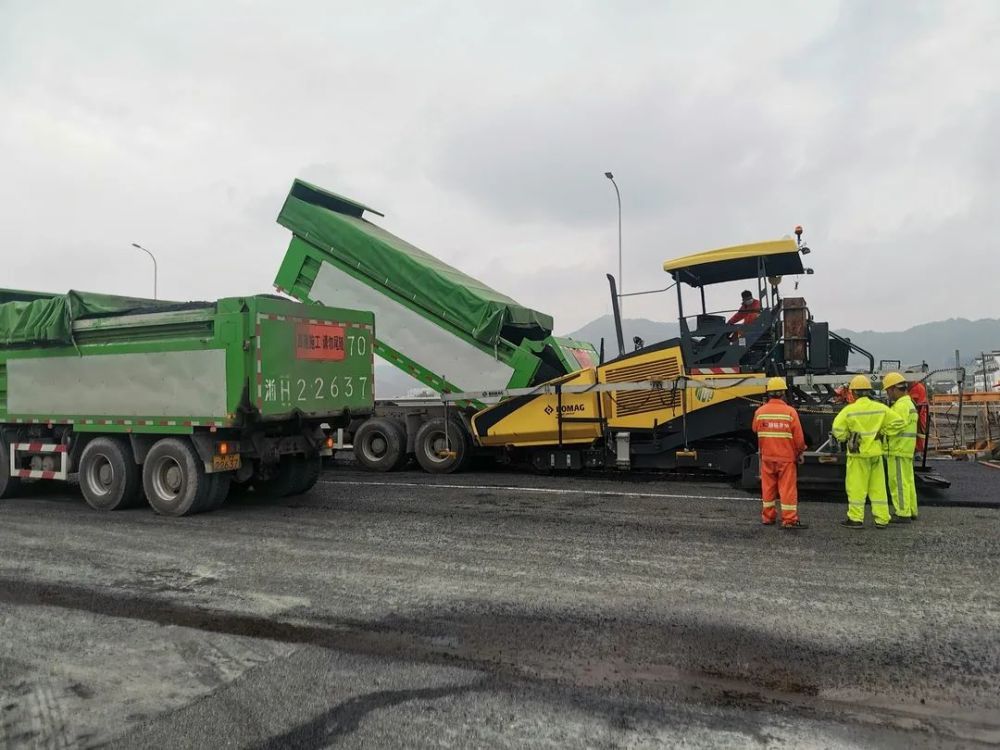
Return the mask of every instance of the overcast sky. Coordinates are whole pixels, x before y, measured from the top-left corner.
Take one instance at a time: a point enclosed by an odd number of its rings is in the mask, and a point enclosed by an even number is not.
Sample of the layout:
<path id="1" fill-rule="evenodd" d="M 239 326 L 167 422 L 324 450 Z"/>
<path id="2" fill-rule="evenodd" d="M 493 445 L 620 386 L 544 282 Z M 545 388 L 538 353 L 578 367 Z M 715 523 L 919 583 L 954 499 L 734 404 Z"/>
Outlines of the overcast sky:
<path id="1" fill-rule="evenodd" d="M 979 2 L 549 2 L 145 2 L 0 0 L 0 286 L 60 291 L 68 288 L 150 295 L 152 264 L 129 244 L 141 242 L 159 255 L 161 298 L 206 298 L 269 291 L 289 236 L 274 220 L 293 178 L 302 177 L 384 211 L 384 227 L 528 305 L 554 314 L 559 332 L 567 332 L 610 310 L 604 274 L 617 268 L 616 203 L 604 172 L 612 169 L 622 190 L 626 292 L 666 286 L 663 260 L 714 247 L 778 238 L 803 223 L 816 273 L 799 286 L 816 316 L 842 328 L 890 330 L 944 317 L 1000 317 L 1000 257 L 995 223 L 1000 187 L 1000 2 Z M 627 302 L 627 315 L 669 320 L 677 316 L 673 296 Z M 738 298 L 739 286 L 717 290 L 710 301 L 721 307 Z"/>

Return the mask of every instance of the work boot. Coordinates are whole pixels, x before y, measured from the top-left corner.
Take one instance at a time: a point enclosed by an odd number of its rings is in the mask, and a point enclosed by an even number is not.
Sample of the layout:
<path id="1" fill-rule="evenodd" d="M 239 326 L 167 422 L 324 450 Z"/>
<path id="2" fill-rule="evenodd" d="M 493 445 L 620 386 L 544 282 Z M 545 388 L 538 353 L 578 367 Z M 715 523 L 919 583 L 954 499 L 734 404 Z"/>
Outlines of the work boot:
<path id="1" fill-rule="evenodd" d="M 784 530 L 807 529 L 808 526 L 797 519 L 795 522 L 789 523 L 783 523 L 780 528 Z"/>
<path id="2" fill-rule="evenodd" d="M 891 518 L 891 523 L 898 524 L 907 524 L 911 523 L 912 519 L 910 516 L 895 516 Z"/>
<path id="3" fill-rule="evenodd" d="M 918 519 L 918 515 L 911 515 L 910 518 L 911 521 L 917 521 Z"/>
<path id="4" fill-rule="evenodd" d="M 876 529 L 881 530 L 883 530 L 889 527 L 890 523 L 878 524 L 880 523 L 875 523 L 874 525 Z"/>
<path id="5" fill-rule="evenodd" d="M 861 521 L 855 521 L 850 519 L 846 519 L 842 521 L 841 520 L 840 525 L 847 528 L 856 529 L 860 529 L 864 528 L 864 523 Z"/>

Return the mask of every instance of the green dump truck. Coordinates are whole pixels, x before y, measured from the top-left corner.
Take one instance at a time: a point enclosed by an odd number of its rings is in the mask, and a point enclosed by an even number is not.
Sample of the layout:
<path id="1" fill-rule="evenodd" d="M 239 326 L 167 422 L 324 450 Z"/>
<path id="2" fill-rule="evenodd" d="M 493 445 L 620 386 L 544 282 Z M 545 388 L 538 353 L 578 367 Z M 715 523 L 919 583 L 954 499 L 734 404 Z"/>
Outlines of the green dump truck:
<path id="1" fill-rule="evenodd" d="M 377 210 L 296 179 L 278 217 L 278 223 L 290 230 L 293 236 L 275 280 L 276 289 L 306 303 L 338 304 L 373 311 L 380 327 L 375 345 L 377 354 L 437 393 L 488 392 L 535 385 L 595 364 L 599 356 L 590 343 L 552 336 L 553 318 L 526 307 L 363 218 L 366 212 L 382 216 Z M 383 471 L 399 468 L 412 453 L 423 468 L 432 472 L 454 472 L 473 454 L 467 416 L 484 404 L 477 402 L 462 403 L 448 420 L 428 402 L 378 399 L 375 417 L 354 425 L 353 440 L 356 457 L 367 468 Z"/>
<path id="2" fill-rule="evenodd" d="M 220 299 L 214 302 L 177 303 L 76 292 L 60 295 L 0 289 L 0 498 L 14 496 L 26 481 L 65 480 L 76 474 L 85 500 L 97 510 L 112 510 L 138 504 L 145 498 L 157 513 L 178 516 L 215 509 L 224 501 L 232 483 L 251 484 L 257 492 L 278 495 L 298 494 L 312 488 L 319 476 L 322 456 L 332 454 L 333 440 L 324 429 L 343 427 L 373 412 L 374 319 L 371 313 L 299 303 L 270 296 Z"/>

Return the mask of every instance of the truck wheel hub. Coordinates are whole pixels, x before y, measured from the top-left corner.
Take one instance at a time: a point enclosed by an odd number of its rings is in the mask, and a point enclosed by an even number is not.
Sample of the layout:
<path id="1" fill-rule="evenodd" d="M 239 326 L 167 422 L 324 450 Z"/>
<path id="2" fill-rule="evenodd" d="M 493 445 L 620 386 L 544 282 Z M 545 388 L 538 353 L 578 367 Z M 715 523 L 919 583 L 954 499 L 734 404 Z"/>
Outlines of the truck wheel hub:
<path id="1" fill-rule="evenodd" d="M 175 465 L 169 467 L 165 473 L 165 484 L 168 489 L 173 492 L 178 492 L 181 487 L 181 473 L 179 468 Z"/>
<path id="2" fill-rule="evenodd" d="M 444 454 L 450 450 L 449 440 L 446 439 L 445 435 L 442 433 L 433 437 L 430 442 L 431 451 L 430 452 L 432 458 L 437 461 L 445 460 L 446 456 Z"/>
<path id="3" fill-rule="evenodd" d="M 154 486 L 157 494 L 166 499 L 177 497 L 183 488 L 183 473 L 179 464 L 171 458 L 164 457 L 159 462 L 153 475 Z"/>
<path id="4" fill-rule="evenodd" d="M 104 455 L 99 455 L 94 458 L 86 472 L 86 479 L 91 491 L 95 494 L 100 495 L 104 495 L 108 493 L 114 480 L 114 470 L 109 461 Z"/>
<path id="5" fill-rule="evenodd" d="M 376 433 L 366 438 L 362 444 L 362 449 L 367 459 L 371 461 L 378 461 L 382 459 L 387 455 L 389 446 L 388 441 L 384 435 Z"/>

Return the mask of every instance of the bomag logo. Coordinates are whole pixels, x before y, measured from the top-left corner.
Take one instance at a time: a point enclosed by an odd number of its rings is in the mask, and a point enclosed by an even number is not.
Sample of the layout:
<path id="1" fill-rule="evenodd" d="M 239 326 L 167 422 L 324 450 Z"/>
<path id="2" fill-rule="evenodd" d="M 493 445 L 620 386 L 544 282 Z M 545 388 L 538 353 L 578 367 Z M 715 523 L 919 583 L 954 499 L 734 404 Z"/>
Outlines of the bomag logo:
<path id="1" fill-rule="evenodd" d="M 561 406 L 559 410 L 562 415 L 576 413 L 581 413 L 586 411 L 586 405 L 582 404 L 567 404 Z M 547 415 L 551 415 L 557 411 L 555 407 L 549 405 L 545 407 L 544 411 Z"/>

